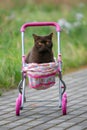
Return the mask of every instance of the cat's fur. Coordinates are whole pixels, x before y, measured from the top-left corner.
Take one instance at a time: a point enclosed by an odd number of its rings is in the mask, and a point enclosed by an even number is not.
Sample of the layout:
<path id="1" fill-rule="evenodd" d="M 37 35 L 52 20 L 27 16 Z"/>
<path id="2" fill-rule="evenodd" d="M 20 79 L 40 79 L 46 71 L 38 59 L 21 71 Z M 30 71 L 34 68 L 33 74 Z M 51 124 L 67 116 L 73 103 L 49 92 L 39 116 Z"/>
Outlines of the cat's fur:
<path id="1" fill-rule="evenodd" d="M 38 36 L 35 34 L 33 34 L 34 41 L 34 45 L 32 49 L 28 54 L 25 60 L 26 63 L 44 63 L 53 62 L 54 60 L 52 49 L 53 45 L 52 39 L 53 33 L 50 34 L 45 36 Z"/>

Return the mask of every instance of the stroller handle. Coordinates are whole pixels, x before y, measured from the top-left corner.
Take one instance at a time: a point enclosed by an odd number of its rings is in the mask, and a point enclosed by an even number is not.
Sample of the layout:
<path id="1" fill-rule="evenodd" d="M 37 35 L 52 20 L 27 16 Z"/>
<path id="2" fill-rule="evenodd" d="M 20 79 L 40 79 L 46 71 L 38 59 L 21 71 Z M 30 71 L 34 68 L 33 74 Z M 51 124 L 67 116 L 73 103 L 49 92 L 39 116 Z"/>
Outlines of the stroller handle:
<path id="1" fill-rule="evenodd" d="M 34 26 L 55 26 L 56 27 L 56 31 L 59 32 L 61 31 L 60 25 L 58 23 L 54 22 L 31 22 L 23 24 L 20 31 L 23 32 L 24 32 L 27 27 Z"/>

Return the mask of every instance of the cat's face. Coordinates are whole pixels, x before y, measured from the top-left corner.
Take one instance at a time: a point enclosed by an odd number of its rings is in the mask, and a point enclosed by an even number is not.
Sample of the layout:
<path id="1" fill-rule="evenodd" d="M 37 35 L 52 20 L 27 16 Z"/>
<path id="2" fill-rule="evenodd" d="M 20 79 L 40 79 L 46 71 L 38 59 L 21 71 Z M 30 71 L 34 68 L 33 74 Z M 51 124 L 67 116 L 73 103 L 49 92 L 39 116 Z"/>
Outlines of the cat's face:
<path id="1" fill-rule="evenodd" d="M 35 46 L 37 48 L 38 52 L 44 52 L 52 50 L 53 42 L 52 44 L 52 39 L 53 33 L 50 34 L 45 36 L 38 36 L 35 34 L 33 34 Z"/>

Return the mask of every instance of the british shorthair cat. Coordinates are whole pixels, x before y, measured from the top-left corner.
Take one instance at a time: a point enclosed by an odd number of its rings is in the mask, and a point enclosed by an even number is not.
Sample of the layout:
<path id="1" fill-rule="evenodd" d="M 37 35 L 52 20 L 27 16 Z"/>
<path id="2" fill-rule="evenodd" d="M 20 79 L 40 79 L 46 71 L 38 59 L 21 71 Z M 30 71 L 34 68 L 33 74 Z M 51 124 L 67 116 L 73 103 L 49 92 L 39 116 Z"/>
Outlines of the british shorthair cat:
<path id="1" fill-rule="evenodd" d="M 35 34 L 33 34 L 34 41 L 34 45 L 32 49 L 28 54 L 26 57 L 25 62 L 28 63 L 40 63 L 38 64 L 43 63 L 54 62 L 54 58 L 52 49 L 53 45 L 52 39 L 53 33 L 50 34 L 45 36 L 39 36 Z"/>

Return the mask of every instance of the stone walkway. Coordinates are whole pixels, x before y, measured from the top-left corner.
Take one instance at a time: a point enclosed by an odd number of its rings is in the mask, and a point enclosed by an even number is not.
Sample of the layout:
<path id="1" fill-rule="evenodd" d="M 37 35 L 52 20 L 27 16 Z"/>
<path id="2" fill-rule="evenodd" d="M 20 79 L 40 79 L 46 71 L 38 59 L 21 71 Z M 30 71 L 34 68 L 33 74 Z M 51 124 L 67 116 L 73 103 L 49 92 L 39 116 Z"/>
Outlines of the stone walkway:
<path id="1" fill-rule="evenodd" d="M 58 78 L 56 79 L 56 83 L 54 87 L 48 89 L 43 91 L 39 91 L 32 89 L 26 88 L 26 93 L 27 101 L 25 104 L 24 110 L 22 110 L 20 116 L 17 117 L 15 114 L 15 101 L 18 95 L 18 90 L 13 90 L 12 92 L 8 92 L 6 93 L 1 97 L 0 98 L 0 130 L 87 130 L 87 69 L 83 69 L 85 70 L 82 70 L 63 76 L 63 80 L 65 81 L 67 87 L 68 103 L 68 111 L 67 115 L 63 116 L 62 113 L 61 109 L 58 106 L 58 100 L 59 96 L 58 86 L 57 80 L 58 82 Z"/>

